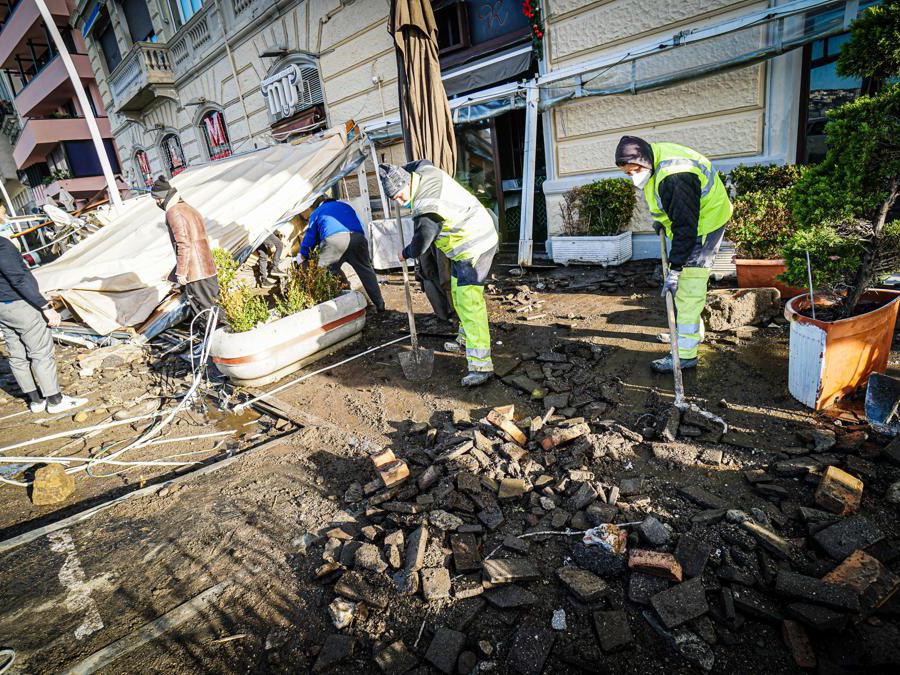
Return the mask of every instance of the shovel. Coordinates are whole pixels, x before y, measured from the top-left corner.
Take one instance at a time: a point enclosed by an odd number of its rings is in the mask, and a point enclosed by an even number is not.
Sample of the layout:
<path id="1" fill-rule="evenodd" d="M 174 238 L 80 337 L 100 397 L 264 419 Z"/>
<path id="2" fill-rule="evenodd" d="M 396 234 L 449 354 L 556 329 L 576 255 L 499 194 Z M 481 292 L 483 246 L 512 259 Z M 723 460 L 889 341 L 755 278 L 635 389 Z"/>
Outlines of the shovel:
<path id="1" fill-rule="evenodd" d="M 872 373 L 869 377 L 867 386 L 865 402 L 865 414 L 873 428 L 877 431 L 889 436 L 897 436 L 900 432 L 900 380 L 878 373 Z"/>
<path id="2" fill-rule="evenodd" d="M 722 434 L 726 433 L 728 429 L 727 423 L 720 417 L 692 403 L 687 402 L 685 395 L 678 347 L 676 318 L 673 294 L 668 290 L 665 295 L 666 309 L 670 340 L 670 350 L 673 366 L 675 398 L 674 404 L 681 412 L 689 411 L 698 414 L 710 422 L 722 428 Z M 660 230 L 660 248 L 663 278 L 668 275 L 668 260 L 664 233 Z"/>
<path id="3" fill-rule="evenodd" d="M 409 380 L 414 382 L 428 380 L 432 375 L 434 360 L 434 354 L 432 350 L 424 349 L 419 347 L 413 310 L 407 265 L 405 258 L 401 262 L 405 294 L 412 350 L 399 353 L 400 363 L 405 376 Z M 402 223 L 399 206 L 395 205 L 395 215 L 401 242 L 403 242 L 403 236 Z"/>

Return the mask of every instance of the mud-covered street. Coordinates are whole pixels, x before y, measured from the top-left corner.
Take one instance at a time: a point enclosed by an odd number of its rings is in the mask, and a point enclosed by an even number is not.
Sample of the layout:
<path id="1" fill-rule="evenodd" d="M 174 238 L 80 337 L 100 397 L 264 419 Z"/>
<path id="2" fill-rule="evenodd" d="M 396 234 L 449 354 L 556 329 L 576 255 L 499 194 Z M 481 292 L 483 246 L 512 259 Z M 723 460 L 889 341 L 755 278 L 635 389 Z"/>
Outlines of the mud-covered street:
<path id="1" fill-rule="evenodd" d="M 687 393 L 728 422 L 727 433 L 683 419 L 665 439 L 672 382 L 647 366 L 669 349 L 655 339 L 665 322 L 651 264 L 631 263 L 615 271 L 566 269 L 514 278 L 498 267 L 488 294 L 498 378 L 480 389 L 461 389 L 465 358 L 440 351 L 447 325 L 420 319 L 425 345 L 438 351 L 433 378 L 419 385 L 405 381 L 393 346 L 314 377 L 276 395 L 280 415 L 255 412 L 235 421 L 209 407 L 187 413 L 166 435 L 173 438 L 232 431 L 237 433 L 141 448 L 141 460 L 186 454 L 199 460 L 236 455 L 223 469 L 192 476 L 198 466 L 138 468 L 108 477 L 79 474 L 74 495 L 61 506 L 35 507 L 24 488 L 2 485 L 0 646 L 17 650 L 12 672 L 461 672 L 530 673 L 799 672 L 795 652 L 808 646 L 820 672 L 891 672 L 900 664 L 897 604 L 882 582 L 853 597 L 823 600 L 801 582 L 826 575 L 856 549 L 864 549 L 890 577 L 899 559 L 896 507 L 885 491 L 900 478 L 900 451 L 868 428 L 850 405 L 827 416 L 812 414 L 787 392 L 787 326 L 782 317 L 751 328 L 708 334 L 698 370 L 684 375 Z M 150 357 L 81 379 L 74 364 L 82 349 L 65 347 L 65 378 L 93 400 L 86 419 L 40 421 L 27 414 L 2 420 L 3 445 L 98 422 L 176 391 L 187 374 L 154 369 Z M 394 276 L 384 286 L 388 312 L 369 318 L 361 342 L 306 369 L 295 377 L 396 337 L 406 329 L 401 286 Z M 864 483 L 859 513 L 841 518 L 814 496 L 828 466 L 840 467 Z M 156 484 L 165 485 L 20 545 L 6 546 L 12 538 L 120 495 Z M 408 465 L 410 478 L 389 488 L 380 484 L 369 454 L 387 448 Z M 604 523 L 622 523 L 624 554 L 583 542 L 579 533 Z M 128 424 L 80 441 L 78 452 L 126 439 L 138 432 Z M 0 416 L 15 414 L 20 403 L 6 395 Z M 829 528 L 853 519 L 855 530 L 828 534 Z M 896 339 L 888 374 L 900 374 Z M 793 656 L 781 634 L 796 628 Z M 513 420 L 527 441 L 502 429 Z M 425 295 L 415 292 L 416 310 L 426 313 Z M 491 410 L 514 404 L 509 419 Z M 651 552 L 658 558 L 642 563 L 635 555 Z"/>

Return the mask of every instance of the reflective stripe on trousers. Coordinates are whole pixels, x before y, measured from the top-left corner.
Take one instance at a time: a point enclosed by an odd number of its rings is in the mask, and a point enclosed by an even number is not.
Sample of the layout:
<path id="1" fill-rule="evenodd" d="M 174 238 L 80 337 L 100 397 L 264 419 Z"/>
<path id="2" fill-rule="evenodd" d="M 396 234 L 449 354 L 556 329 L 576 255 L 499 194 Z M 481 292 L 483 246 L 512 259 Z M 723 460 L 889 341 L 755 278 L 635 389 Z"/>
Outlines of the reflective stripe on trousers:
<path id="1" fill-rule="evenodd" d="M 683 359 L 696 359 L 701 339 L 701 314 L 705 305 L 709 275 L 724 235 L 723 227 L 702 237 L 698 237 L 679 279 L 675 300 L 679 356 Z"/>
<path id="2" fill-rule="evenodd" d="M 484 298 L 484 288 L 480 285 L 459 285 L 456 277 L 451 277 L 451 283 L 453 304 L 460 321 L 460 334 L 461 342 L 465 347 L 469 371 L 492 372 L 493 368 L 491 357 L 491 342 L 486 304 Z"/>

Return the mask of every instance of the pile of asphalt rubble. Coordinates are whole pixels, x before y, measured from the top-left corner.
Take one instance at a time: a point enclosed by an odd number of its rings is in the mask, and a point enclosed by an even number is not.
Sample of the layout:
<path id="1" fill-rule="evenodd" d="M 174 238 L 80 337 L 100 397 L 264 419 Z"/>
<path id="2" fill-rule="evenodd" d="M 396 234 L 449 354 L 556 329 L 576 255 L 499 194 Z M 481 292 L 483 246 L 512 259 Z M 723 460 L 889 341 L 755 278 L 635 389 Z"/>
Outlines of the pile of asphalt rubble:
<path id="1" fill-rule="evenodd" d="M 328 588 L 323 606 L 337 630 L 318 651 L 315 672 L 335 670 L 359 649 L 354 629 L 375 613 L 383 617 L 381 633 L 370 636 L 372 658 L 382 672 L 498 672 L 541 673 L 573 617 L 589 616 L 602 653 L 638 651 L 637 631 L 652 633 L 670 654 L 708 672 L 715 666 L 717 651 L 753 638 L 754 626 L 771 623 L 784 638 L 766 649 L 787 649 L 797 668 L 846 673 L 842 668 L 888 671 L 900 666 L 900 578 L 891 570 L 900 567 L 900 540 L 889 538 L 860 511 L 864 494 L 869 510 L 893 510 L 900 501 L 900 440 L 874 439 L 862 425 L 815 429 L 798 435 L 797 445 L 761 458 L 705 417 L 660 406 L 631 429 L 604 417 L 615 404 L 623 383 L 594 379 L 592 364 L 604 358 L 603 348 L 573 341 L 550 353 L 524 354 L 514 371 L 501 374 L 505 383 L 544 401 L 545 414 L 517 420 L 513 406 L 492 409 L 483 419 L 471 420 L 465 411 L 448 411 L 446 424 L 408 423 L 407 440 L 418 449 L 399 457 L 390 449 L 373 454 L 371 481 L 353 483 L 343 497 L 350 519 L 304 536 L 304 550 L 323 559 L 314 576 Z M 671 470 L 676 445 L 701 443 L 697 462 L 707 465 L 733 463 L 762 506 L 739 510 L 729 494 L 716 494 L 685 479 L 680 485 L 651 474 L 609 479 L 629 470 L 638 453 Z M 419 596 L 434 609 L 466 601 L 464 615 L 442 626 L 424 613 L 418 639 L 403 641 L 389 627 L 397 596 Z M 486 610 L 495 610 L 513 630 L 509 639 L 489 640 L 471 625 Z M 536 618 L 552 587 L 552 620 Z"/>

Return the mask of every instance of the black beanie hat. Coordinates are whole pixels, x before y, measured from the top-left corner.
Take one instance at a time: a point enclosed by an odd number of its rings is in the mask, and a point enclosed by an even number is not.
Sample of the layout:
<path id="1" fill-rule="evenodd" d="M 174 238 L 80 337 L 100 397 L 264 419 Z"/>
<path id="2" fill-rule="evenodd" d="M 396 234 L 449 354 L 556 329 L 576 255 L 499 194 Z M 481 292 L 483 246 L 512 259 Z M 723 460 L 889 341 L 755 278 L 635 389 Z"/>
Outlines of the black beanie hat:
<path id="1" fill-rule="evenodd" d="M 411 182 L 411 174 L 402 167 L 384 163 L 378 165 L 378 173 L 386 194 L 389 198 L 393 198 Z"/>
<path id="2" fill-rule="evenodd" d="M 172 193 L 176 191 L 164 176 L 159 176 L 152 185 L 151 190 L 151 194 L 154 199 L 165 199 Z"/>
<path id="3" fill-rule="evenodd" d="M 615 162 L 617 166 L 621 166 L 625 164 L 636 164 L 651 170 L 653 169 L 653 153 L 649 143 L 639 137 L 629 136 L 623 136 L 618 143 L 615 153 Z"/>

